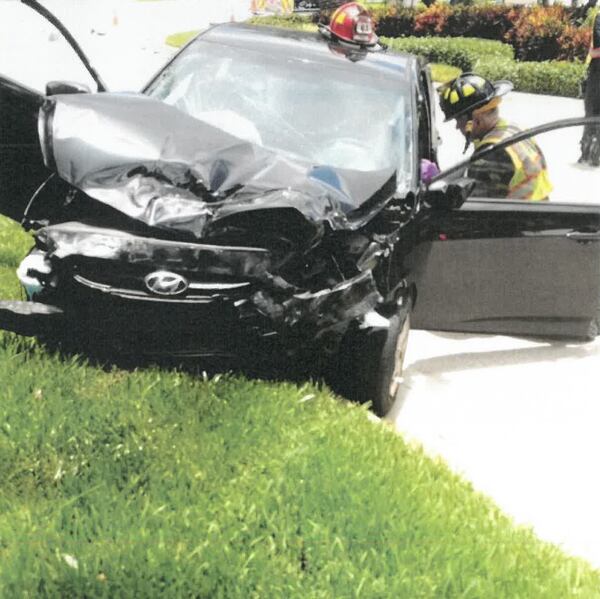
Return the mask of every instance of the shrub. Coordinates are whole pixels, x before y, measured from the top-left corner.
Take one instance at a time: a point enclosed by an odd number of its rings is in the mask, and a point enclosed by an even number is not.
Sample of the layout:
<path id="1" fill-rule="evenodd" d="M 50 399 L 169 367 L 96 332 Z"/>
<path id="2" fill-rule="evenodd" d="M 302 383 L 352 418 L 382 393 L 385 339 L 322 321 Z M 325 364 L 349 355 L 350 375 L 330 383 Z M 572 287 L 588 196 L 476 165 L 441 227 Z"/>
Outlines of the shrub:
<path id="1" fill-rule="evenodd" d="M 255 24 L 259 25 L 286 28 L 290 28 L 300 30 L 316 31 L 316 25 L 312 22 L 311 18 L 300 14 L 294 14 L 287 16 L 283 16 L 273 15 L 253 17 L 247 21 L 251 24 Z"/>
<path id="2" fill-rule="evenodd" d="M 423 5 L 413 8 L 391 7 L 372 11 L 378 34 L 385 37 L 437 36 L 452 37 L 472 37 L 507 42 L 514 46 L 517 60 L 582 60 L 586 55 L 589 42 L 592 11 L 585 18 L 573 19 L 576 15 L 573 9 L 558 5 L 547 7 L 539 6 L 533 7 L 480 4 L 466 5 L 433 4 L 427 8 Z M 584 22 L 582 27 L 575 26 L 571 21 Z M 322 20 L 327 21 L 327 15 L 323 13 Z"/>
<path id="3" fill-rule="evenodd" d="M 432 5 L 425 10 L 421 12 L 415 17 L 414 28 L 416 34 L 432 35 L 437 34 L 443 34 L 447 29 L 448 18 L 452 13 L 452 8 L 446 4 L 435 4 Z"/>
<path id="4" fill-rule="evenodd" d="M 591 28 L 596 15 L 600 12 L 600 7 L 595 7 L 587 13 L 587 16 L 584 22 L 584 25 Z"/>
<path id="5" fill-rule="evenodd" d="M 506 34 L 513 26 L 513 13 L 509 7 L 501 5 L 481 5 L 479 6 L 459 6 L 453 9 L 448 18 L 446 35 L 455 37 L 471 37 L 503 41 Z"/>
<path id="6" fill-rule="evenodd" d="M 414 35 L 415 31 L 415 19 L 418 14 L 414 9 L 404 8 L 392 11 L 388 11 L 384 14 L 375 14 L 374 19 L 376 23 L 376 29 L 379 35 L 390 37 L 401 37 Z"/>
<path id="7" fill-rule="evenodd" d="M 474 71 L 491 80 L 506 79 L 512 81 L 518 91 L 575 97 L 579 96 L 579 83 L 585 72 L 585 66 L 581 63 L 560 62 L 554 61 L 541 63 L 537 62 L 518 62 L 513 59 L 513 50 L 509 45 L 487 40 L 452 38 L 414 38 L 384 39 L 393 50 L 407 52 L 422 56 L 430 62 L 442 63 L 457 67 L 464 71 Z"/>
<path id="8" fill-rule="evenodd" d="M 536 62 L 528 62 L 508 61 L 504 59 L 493 59 L 489 60 L 482 60 L 478 66 L 477 72 L 488 79 L 508 79 L 512 81 L 517 91 L 561 96 L 578 97 L 580 92 L 579 88 L 580 82 L 585 73 L 585 66 L 580 63 L 553 61 L 540 63 Z"/>
<path id="9" fill-rule="evenodd" d="M 513 51 L 510 46 L 496 41 L 461 38 L 443 38 L 429 37 L 425 38 L 407 37 L 393 39 L 385 38 L 381 40 L 394 50 L 411 53 L 422 56 L 430 62 L 442 63 L 457 67 L 464 71 L 475 70 L 477 69 L 482 57 L 502 59 L 513 61 Z"/>
<path id="10" fill-rule="evenodd" d="M 560 49 L 558 57 L 559 60 L 580 61 L 585 60 L 590 46 L 591 38 L 591 28 L 576 27 L 572 25 L 567 25 L 564 30 L 558 41 Z"/>
<path id="11" fill-rule="evenodd" d="M 549 60 L 557 58 L 560 52 L 559 40 L 565 29 L 567 18 L 564 6 L 555 5 L 550 7 L 539 7 L 514 9 L 515 19 L 514 27 L 506 35 L 506 39 L 515 49 L 516 59 L 521 60 Z"/>

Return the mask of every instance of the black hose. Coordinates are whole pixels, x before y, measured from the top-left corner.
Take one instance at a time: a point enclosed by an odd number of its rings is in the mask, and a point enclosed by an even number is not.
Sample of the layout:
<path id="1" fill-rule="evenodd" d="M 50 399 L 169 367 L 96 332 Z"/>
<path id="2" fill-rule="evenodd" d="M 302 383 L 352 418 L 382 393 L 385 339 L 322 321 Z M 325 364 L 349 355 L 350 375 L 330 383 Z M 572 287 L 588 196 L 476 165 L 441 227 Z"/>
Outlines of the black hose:
<path id="1" fill-rule="evenodd" d="M 28 6 L 37 12 L 55 26 L 71 46 L 79 57 L 90 74 L 96 83 L 99 92 L 104 92 L 108 90 L 106 85 L 100 76 L 91 64 L 89 60 L 77 42 L 68 30 L 58 18 L 36 0 L 21 0 L 22 3 Z"/>
<path id="2" fill-rule="evenodd" d="M 591 117 L 564 119 L 552 122 L 523 131 L 508 138 L 499 143 L 487 146 L 481 150 L 474 153 L 468 158 L 441 172 L 430 180 L 430 184 L 445 178 L 450 174 L 464 169 L 474 162 L 481 159 L 494 152 L 505 148 L 513 144 L 533 136 L 557 129 L 593 124 L 600 125 L 600 116 Z"/>

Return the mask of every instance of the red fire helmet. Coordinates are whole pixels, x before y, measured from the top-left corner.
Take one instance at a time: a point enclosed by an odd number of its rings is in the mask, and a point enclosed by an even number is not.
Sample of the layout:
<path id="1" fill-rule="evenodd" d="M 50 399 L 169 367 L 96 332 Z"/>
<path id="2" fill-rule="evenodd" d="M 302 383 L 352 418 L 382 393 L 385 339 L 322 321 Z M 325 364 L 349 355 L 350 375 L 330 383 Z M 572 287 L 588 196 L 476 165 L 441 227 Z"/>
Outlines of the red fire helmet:
<path id="1" fill-rule="evenodd" d="M 373 45 L 377 43 L 377 37 L 374 32 L 373 22 L 367 10 L 359 2 L 349 2 L 339 7 L 332 15 L 329 28 L 332 35 L 341 40 L 362 45 Z"/>

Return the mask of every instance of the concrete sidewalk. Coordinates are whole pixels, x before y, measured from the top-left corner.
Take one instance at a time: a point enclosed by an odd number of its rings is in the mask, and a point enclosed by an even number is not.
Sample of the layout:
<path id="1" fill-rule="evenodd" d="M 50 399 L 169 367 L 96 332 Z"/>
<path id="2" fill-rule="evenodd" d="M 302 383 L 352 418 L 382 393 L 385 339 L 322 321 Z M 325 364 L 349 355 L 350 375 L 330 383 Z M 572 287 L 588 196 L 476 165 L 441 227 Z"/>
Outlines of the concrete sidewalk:
<path id="1" fill-rule="evenodd" d="M 562 546 L 569 553 L 586 558 L 600 569 L 600 480 L 596 475 L 600 441 L 600 337 L 591 343 L 574 343 L 499 336 L 411 331 L 405 365 L 405 380 L 390 418 L 407 437 L 421 443 L 429 453 L 443 457 L 451 467 L 473 483 L 474 487 L 492 497 L 497 504 L 519 524 L 532 526 L 539 537 Z M 556 201 L 600 204 L 600 169 L 577 165 L 581 127 L 541 135 L 537 139 L 545 154 L 554 189 L 550 197 Z M 512 92 L 504 98 L 501 109 L 506 118 L 526 128 L 561 119 L 583 116 L 583 100 Z M 464 140 L 453 122 L 443 123 L 443 114 L 437 110 L 443 144 L 440 149 L 440 162 L 443 168 L 454 164 L 461 156 Z"/>
<path id="2" fill-rule="evenodd" d="M 429 454 L 442 456 L 451 468 L 473 483 L 476 489 L 488 495 L 519 524 L 531 526 L 540 538 L 560 545 L 569 553 L 583 557 L 600 568 L 600 480 L 597 475 L 597 461 L 600 454 L 600 340 L 590 343 L 555 342 L 499 336 L 411 331 L 406 359 L 404 382 L 393 410 L 389 417 L 406 437 L 422 444 Z"/>
<path id="3" fill-rule="evenodd" d="M 401 432 L 423 444 L 430 453 L 438 454 L 520 523 L 532 525 L 540 537 L 563 546 L 568 552 L 585 557 L 600 568 L 600 481 L 596 475 L 597 457 L 600 453 L 600 340 L 587 344 L 536 341 L 508 337 L 447 334 L 413 331 L 409 342 L 404 385 L 391 417 Z M 162 44 L 169 33 L 207 27 L 209 23 L 244 18 L 248 14 L 246 1 L 192 0 L 165 0 L 158 2 L 75 0 L 45 0 L 46 5 L 57 12 L 82 45 L 112 90 L 138 90 L 174 52 Z M 40 89 L 52 78 L 91 82 L 73 53 L 43 19 L 15 0 L 0 0 L 0 72 Z M 550 141 L 540 140 L 549 161 L 557 195 L 576 202 L 585 197 L 598 203 L 600 171 L 576 166 L 579 131 L 573 130 L 554 134 Z M 508 117 L 524 126 L 583 114 L 581 100 L 515 94 L 508 96 L 502 108 Z M 446 166 L 460 158 L 463 141 L 450 123 L 442 127 L 441 163 Z"/>

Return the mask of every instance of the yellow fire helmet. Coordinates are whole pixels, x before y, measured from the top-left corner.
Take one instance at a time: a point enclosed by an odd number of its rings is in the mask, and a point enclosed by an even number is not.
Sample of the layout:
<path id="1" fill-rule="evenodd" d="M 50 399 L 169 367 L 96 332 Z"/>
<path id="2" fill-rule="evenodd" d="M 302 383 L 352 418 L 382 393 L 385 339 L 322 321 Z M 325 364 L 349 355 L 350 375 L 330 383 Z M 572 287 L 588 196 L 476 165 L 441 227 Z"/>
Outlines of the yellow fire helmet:
<path id="1" fill-rule="evenodd" d="M 492 82 L 474 73 L 464 73 L 455 79 L 443 85 L 439 89 L 441 107 L 445 115 L 445 120 L 447 121 L 472 112 L 476 109 L 483 106 L 492 100 L 506 94 L 514 88 L 512 82 L 504 80 Z"/>

